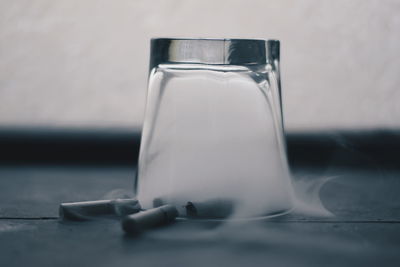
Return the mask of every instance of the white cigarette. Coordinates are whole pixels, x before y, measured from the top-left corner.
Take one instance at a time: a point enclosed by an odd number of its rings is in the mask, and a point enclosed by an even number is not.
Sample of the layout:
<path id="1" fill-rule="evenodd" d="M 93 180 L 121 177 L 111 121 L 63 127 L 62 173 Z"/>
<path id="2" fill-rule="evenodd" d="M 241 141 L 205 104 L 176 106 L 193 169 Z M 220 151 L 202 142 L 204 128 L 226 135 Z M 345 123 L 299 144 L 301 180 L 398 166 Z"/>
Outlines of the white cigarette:
<path id="1" fill-rule="evenodd" d="M 59 209 L 59 213 L 60 219 L 65 220 L 89 220 L 95 217 L 111 215 L 122 216 L 138 212 L 142 209 L 137 199 L 114 199 L 112 200 L 103 200 L 91 201 L 68 203 L 61 203 Z"/>

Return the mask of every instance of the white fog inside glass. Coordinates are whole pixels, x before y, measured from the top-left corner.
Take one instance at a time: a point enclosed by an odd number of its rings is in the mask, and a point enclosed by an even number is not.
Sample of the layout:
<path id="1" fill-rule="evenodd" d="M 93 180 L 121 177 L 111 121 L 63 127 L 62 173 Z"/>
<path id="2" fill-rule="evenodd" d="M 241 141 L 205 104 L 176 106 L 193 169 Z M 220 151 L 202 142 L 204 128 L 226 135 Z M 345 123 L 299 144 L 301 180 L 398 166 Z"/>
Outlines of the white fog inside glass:
<path id="1" fill-rule="evenodd" d="M 259 76 L 246 67 L 178 64 L 168 64 L 157 67 L 150 74 L 147 104 L 140 157 L 137 194 L 144 208 L 152 207 L 154 198 L 166 199 L 169 203 L 174 204 L 182 211 L 182 207 L 189 201 L 206 201 L 210 199 L 227 199 L 235 203 L 235 215 L 240 217 L 261 216 L 289 210 L 292 206 L 292 190 L 283 140 L 279 98 L 276 80 L 272 80 L 267 71 Z"/>

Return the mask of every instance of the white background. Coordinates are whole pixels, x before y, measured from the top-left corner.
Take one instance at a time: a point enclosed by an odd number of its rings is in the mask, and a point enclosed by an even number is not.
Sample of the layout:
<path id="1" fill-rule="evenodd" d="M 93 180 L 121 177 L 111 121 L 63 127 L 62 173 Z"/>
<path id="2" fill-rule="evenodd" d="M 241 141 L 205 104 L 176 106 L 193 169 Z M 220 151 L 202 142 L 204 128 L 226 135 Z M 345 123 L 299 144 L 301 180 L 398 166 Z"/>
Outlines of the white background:
<path id="1" fill-rule="evenodd" d="M 0 126 L 103 127 L 140 127 L 144 109 L 149 50 L 149 38 L 154 37 L 216 37 L 273 38 L 281 40 L 283 90 L 285 123 L 288 130 L 324 130 L 329 129 L 400 128 L 400 0 L 334 0 L 275 1 L 247 0 L 226 1 L 210 0 L 121 0 L 117 1 L 71 0 L 0 0 Z"/>

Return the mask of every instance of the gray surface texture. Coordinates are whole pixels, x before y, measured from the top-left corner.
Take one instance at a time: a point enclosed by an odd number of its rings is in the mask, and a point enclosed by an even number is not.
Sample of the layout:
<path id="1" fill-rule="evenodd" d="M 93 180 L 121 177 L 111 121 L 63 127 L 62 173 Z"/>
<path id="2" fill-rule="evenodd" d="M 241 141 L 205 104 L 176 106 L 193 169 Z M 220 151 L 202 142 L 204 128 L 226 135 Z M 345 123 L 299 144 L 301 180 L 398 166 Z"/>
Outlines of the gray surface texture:
<path id="1" fill-rule="evenodd" d="M 119 221 L 114 219 L 105 219 L 87 222 L 60 222 L 57 218 L 57 209 L 60 202 L 89 200 L 124 194 L 131 189 L 135 168 L 130 168 L 20 167 L 3 167 L 0 171 L 0 266 L 9 266 L 194 266 L 398 266 L 400 258 L 398 251 L 400 247 L 400 222 L 399 171 L 335 169 L 298 169 L 293 178 L 313 183 L 326 177 L 332 177 L 323 184 L 319 193 L 322 203 L 336 216 L 325 218 L 307 215 L 293 214 L 275 219 L 238 222 L 179 221 L 171 226 L 150 231 L 139 237 L 133 238 L 125 235 L 121 229 Z"/>

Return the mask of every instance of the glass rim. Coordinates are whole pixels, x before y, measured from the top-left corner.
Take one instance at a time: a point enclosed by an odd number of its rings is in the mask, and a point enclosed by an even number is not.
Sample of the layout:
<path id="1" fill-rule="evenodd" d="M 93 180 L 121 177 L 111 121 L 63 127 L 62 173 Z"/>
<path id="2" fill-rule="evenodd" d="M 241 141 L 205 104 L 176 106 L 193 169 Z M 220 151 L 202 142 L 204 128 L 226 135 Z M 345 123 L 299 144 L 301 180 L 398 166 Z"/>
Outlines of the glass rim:
<path id="1" fill-rule="evenodd" d="M 177 38 L 163 38 L 151 38 L 150 69 L 160 64 L 165 63 L 171 64 L 180 63 L 222 65 L 259 65 L 271 63 L 279 59 L 280 54 L 279 50 L 280 44 L 280 40 L 270 39 L 272 40 L 254 39 L 226 38 L 185 38 L 181 37 Z"/>
<path id="2" fill-rule="evenodd" d="M 263 38 L 235 38 L 237 37 L 229 38 L 224 38 L 206 37 L 152 37 L 151 40 L 160 40 L 179 41 L 184 41 L 182 40 L 190 41 L 204 41 L 202 40 L 211 41 L 257 41 L 266 42 L 271 41 L 280 42 L 280 40 L 272 38 L 265 39 Z"/>

